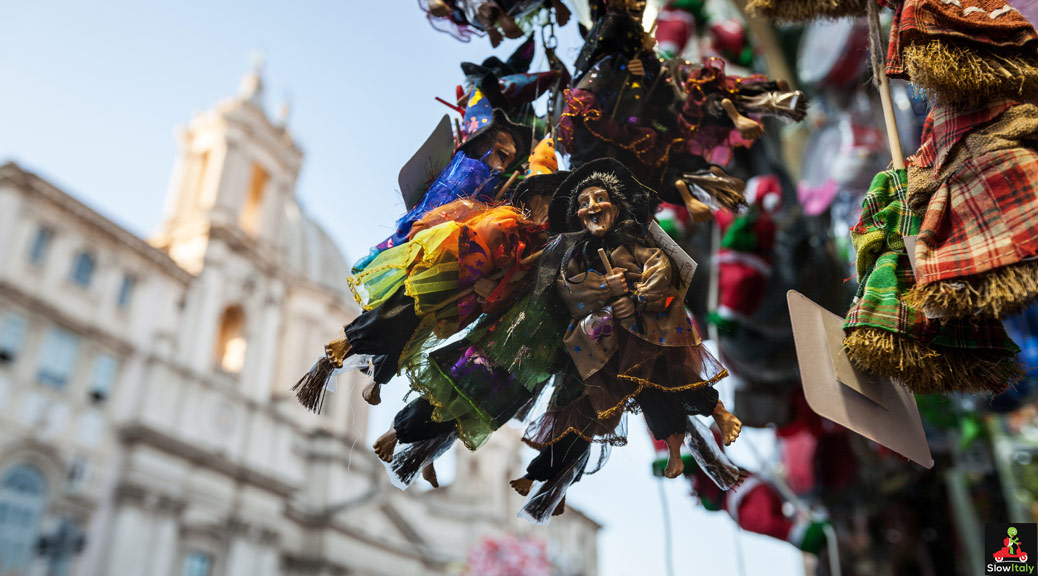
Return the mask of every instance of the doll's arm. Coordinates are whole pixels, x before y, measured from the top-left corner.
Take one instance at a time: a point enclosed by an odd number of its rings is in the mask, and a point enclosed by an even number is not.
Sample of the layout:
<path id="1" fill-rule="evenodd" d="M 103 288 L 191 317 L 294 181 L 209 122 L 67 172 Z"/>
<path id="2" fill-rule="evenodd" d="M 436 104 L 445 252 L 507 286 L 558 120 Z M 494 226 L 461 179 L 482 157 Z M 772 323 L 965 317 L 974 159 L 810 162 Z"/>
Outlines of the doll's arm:
<path id="1" fill-rule="evenodd" d="M 638 247 L 635 251 L 635 256 L 643 268 L 640 280 L 634 283 L 639 308 L 649 311 L 659 311 L 666 308 L 669 298 L 675 295 L 672 283 L 672 269 L 669 258 L 658 248 Z"/>
<path id="2" fill-rule="evenodd" d="M 569 310 L 572 318 L 579 319 L 606 307 L 612 299 L 612 295 L 601 274 L 593 271 L 572 276 L 568 279 L 560 275 L 556 282 L 557 292 Z"/>

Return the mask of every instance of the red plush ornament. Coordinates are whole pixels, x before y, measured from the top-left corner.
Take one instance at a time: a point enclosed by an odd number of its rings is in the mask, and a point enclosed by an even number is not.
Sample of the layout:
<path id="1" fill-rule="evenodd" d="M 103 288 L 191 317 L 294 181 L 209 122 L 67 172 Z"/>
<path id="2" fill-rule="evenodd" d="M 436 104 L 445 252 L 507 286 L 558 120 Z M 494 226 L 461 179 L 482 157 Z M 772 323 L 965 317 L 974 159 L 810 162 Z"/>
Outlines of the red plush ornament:
<path id="1" fill-rule="evenodd" d="M 750 206 L 744 214 L 735 215 L 728 211 L 720 211 L 715 215 L 722 234 L 721 246 L 717 256 L 720 297 L 718 309 L 710 313 L 710 320 L 725 331 L 735 331 L 740 323 L 748 322 L 761 303 L 772 271 L 772 255 L 776 231 L 774 217 L 781 206 L 781 188 L 777 177 L 773 175 L 751 178 L 746 184 L 746 198 Z"/>
<path id="2" fill-rule="evenodd" d="M 705 509 L 713 511 L 725 510 L 742 529 L 789 542 L 804 552 L 817 553 L 825 544 L 824 522 L 803 516 L 787 517 L 784 511 L 787 501 L 775 487 L 764 478 L 748 473 L 742 483 L 728 491 L 721 490 L 700 467 L 690 463 L 685 469 L 685 474 L 691 483 L 693 494 L 699 498 Z M 665 458 L 668 450 L 666 443 L 654 439 L 654 446 L 658 456 Z"/>

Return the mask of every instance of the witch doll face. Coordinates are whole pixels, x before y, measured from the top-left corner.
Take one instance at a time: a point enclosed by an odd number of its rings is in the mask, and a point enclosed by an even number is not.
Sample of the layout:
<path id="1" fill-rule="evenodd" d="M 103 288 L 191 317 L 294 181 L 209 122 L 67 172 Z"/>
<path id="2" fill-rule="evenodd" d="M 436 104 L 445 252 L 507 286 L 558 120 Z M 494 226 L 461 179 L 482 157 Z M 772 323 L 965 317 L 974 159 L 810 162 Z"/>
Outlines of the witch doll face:
<path id="1" fill-rule="evenodd" d="M 502 171 L 510 165 L 515 159 L 517 151 L 514 139 L 507 131 L 501 130 L 494 134 L 494 138 L 489 149 L 484 156 L 484 162 L 492 171 L 497 172 Z"/>
<path id="2" fill-rule="evenodd" d="M 585 229 L 592 235 L 596 237 L 603 237 L 614 224 L 618 213 L 617 207 L 611 201 L 609 193 L 606 189 L 596 186 L 590 186 L 581 190 L 577 199 L 577 215 Z"/>

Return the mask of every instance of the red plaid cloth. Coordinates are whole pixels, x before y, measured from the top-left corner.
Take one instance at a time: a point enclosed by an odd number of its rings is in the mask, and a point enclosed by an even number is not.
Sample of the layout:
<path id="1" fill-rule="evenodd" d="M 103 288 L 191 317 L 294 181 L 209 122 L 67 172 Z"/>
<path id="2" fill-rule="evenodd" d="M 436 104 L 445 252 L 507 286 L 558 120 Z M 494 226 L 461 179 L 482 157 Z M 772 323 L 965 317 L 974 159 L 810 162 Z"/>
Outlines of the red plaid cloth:
<path id="1" fill-rule="evenodd" d="M 967 110 L 950 106 L 935 106 L 927 116 L 924 124 L 921 141 L 921 146 L 915 155 L 909 159 L 909 164 L 922 168 L 934 168 L 933 175 L 943 166 L 954 145 L 972 131 L 992 121 L 1017 103 L 1006 100 L 999 100 L 984 108 L 977 110 Z"/>
<path id="2" fill-rule="evenodd" d="M 964 42 L 1002 48 L 1015 48 L 1033 54 L 1038 54 L 1038 32 L 1018 11 L 1003 0 L 906 0 L 896 12 L 889 41 L 886 72 L 889 77 L 908 79 L 901 58 L 901 49 L 911 44 L 919 43 L 938 38 L 954 42 Z"/>
<path id="3" fill-rule="evenodd" d="M 935 173 L 945 168 L 945 179 L 929 202 L 918 238 L 917 255 L 917 283 L 923 284 L 978 274 L 1017 263 L 1038 256 L 1038 152 L 1026 147 L 1038 139 L 1038 107 L 1028 104 L 1014 107 L 989 124 L 954 138 L 942 133 L 936 121 L 945 111 L 934 112 L 934 142 L 955 142 L 947 149 L 936 147 Z M 958 124 L 952 122 L 940 126 L 958 128 Z"/>

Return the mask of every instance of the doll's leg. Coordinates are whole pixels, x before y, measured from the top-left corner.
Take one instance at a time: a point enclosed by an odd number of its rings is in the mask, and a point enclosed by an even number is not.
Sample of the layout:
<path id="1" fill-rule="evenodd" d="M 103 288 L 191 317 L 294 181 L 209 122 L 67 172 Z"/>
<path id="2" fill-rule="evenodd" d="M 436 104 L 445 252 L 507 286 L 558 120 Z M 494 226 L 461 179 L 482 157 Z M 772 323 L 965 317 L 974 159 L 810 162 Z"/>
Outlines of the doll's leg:
<path id="1" fill-rule="evenodd" d="M 681 449 L 687 429 L 687 415 L 680 402 L 672 393 L 664 392 L 653 388 L 649 388 L 642 391 L 637 398 L 638 404 L 642 411 L 647 425 L 655 438 L 664 440 L 668 447 L 668 462 L 663 474 L 670 479 L 681 475 L 685 469 L 681 456 Z"/>
<path id="2" fill-rule="evenodd" d="M 685 181 L 678 179 L 674 184 L 682 198 L 683 202 L 693 221 L 699 223 L 709 221 L 712 217 L 712 213 L 709 207 L 704 203 L 693 197 Z"/>
<path id="3" fill-rule="evenodd" d="M 739 113 L 731 99 L 726 98 L 721 101 L 721 106 L 728 117 L 732 122 L 742 137 L 747 140 L 754 140 L 764 135 L 764 128 L 757 122 Z"/>
<path id="4" fill-rule="evenodd" d="M 392 462 L 397 443 L 412 444 L 450 435 L 456 428 L 455 421 L 437 422 L 433 420 L 433 406 L 423 398 L 418 398 L 398 412 L 390 429 L 377 439 L 373 447 L 379 458 L 386 462 Z M 422 476 L 434 487 L 438 487 L 438 480 L 432 460 L 422 469 Z"/>
<path id="5" fill-rule="evenodd" d="M 351 342 L 352 352 L 358 354 L 370 354 L 374 356 L 373 364 L 375 369 L 373 374 L 374 382 L 365 387 L 362 393 L 363 399 L 371 405 L 377 405 L 381 402 L 380 391 L 381 385 L 387 382 L 397 373 L 399 358 L 411 337 L 418 328 L 420 320 L 414 310 L 415 302 L 401 288 L 377 308 L 364 312 L 345 328 L 346 338 Z"/>
<path id="6" fill-rule="evenodd" d="M 370 382 L 362 391 L 362 398 L 370 405 L 374 406 L 380 404 L 381 400 L 380 391 L 381 387 L 381 383 L 375 382 Z"/>
<path id="7" fill-rule="evenodd" d="M 570 485 L 580 479 L 590 451 L 590 444 L 575 434 L 574 433 L 554 444 L 541 449 L 540 453 L 528 464 L 526 476 L 509 483 L 521 495 L 528 495 L 535 481 L 544 483 L 539 489 L 538 493 L 531 497 L 523 508 L 523 512 L 538 523 L 545 522 L 550 509 L 553 517 L 565 512 L 565 493 Z M 557 504 L 550 508 L 545 507 L 557 500 Z"/>
<path id="8" fill-rule="evenodd" d="M 742 425 L 740 420 L 728 411 L 720 400 L 718 400 L 712 414 L 714 420 L 720 429 L 725 446 L 729 445 L 737 439 L 740 434 Z"/>
<path id="9" fill-rule="evenodd" d="M 388 462 L 392 460 L 395 447 L 397 443 L 409 444 L 431 439 L 448 434 L 456 428 L 455 421 L 439 422 L 434 421 L 432 417 L 434 408 L 425 398 L 418 398 L 410 403 L 398 412 L 390 429 L 377 439 L 373 447 L 381 460 Z"/>
<path id="10" fill-rule="evenodd" d="M 372 446 L 377 456 L 383 461 L 387 463 L 391 461 L 398 441 L 395 427 L 391 425 L 389 429 L 378 438 Z"/>

